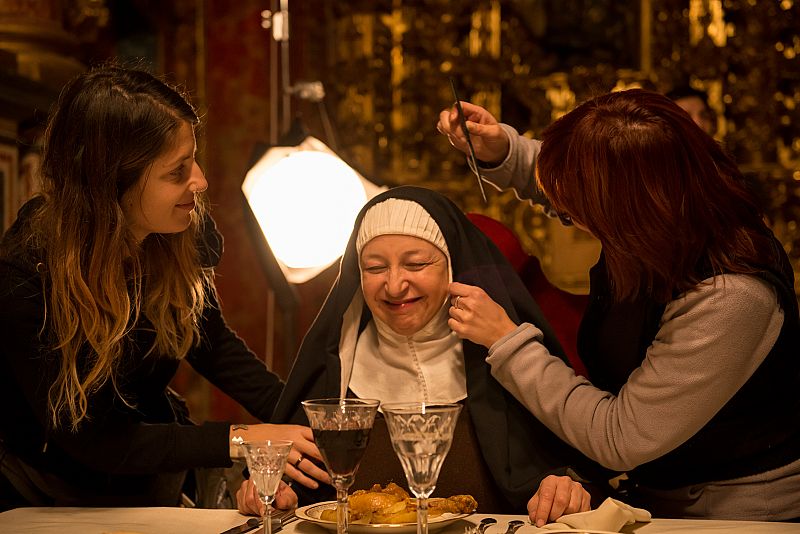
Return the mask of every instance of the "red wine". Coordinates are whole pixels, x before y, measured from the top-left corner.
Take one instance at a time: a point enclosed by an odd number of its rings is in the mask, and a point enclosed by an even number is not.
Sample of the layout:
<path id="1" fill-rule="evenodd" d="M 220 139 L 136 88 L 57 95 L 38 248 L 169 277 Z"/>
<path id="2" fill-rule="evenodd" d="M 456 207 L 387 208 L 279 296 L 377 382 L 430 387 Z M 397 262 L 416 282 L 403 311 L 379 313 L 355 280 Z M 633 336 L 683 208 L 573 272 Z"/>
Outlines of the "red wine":
<path id="1" fill-rule="evenodd" d="M 315 442 L 321 453 L 328 469 L 332 475 L 346 476 L 351 475 L 356 471 L 365 451 L 369 439 L 370 429 L 341 430 L 313 430 Z"/>

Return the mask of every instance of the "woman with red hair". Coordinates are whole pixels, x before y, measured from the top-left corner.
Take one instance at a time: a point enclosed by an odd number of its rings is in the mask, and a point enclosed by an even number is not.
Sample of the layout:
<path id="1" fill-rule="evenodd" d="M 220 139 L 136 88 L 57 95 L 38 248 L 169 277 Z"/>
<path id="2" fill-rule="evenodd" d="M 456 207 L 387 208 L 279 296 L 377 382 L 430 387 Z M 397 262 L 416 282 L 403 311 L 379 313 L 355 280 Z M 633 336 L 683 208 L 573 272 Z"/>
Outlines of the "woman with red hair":
<path id="1" fill-rule="evenodd" d="M 764 223 L 757 199 L 749 192 L 735 163 L 674 102 L 659 94 L 639 89 L 602 95 L 577 107 L 545 130 L 541 141 L 525 139 L 478 106 L 462 103 L 468 129 L 485 178 L 502 188 L 511 187 L 523 197 L 545 204 L 563 220 L 593 234 L 602 244 L 602 255 L 590 273 L 590 300 L 578 336 L 578 349 L 593 381 L 587 380 L 549 354 L 535 325 L 502 320 L 502 329 L 481 319 L 496 313 L 496 306 L 479 288 L 453 283 L 450 294 L 459 300 L 459 309 L 451 309 L 451 328 L 462 337 L 486 344 L 493 375 L 551 430 L 601 465 L 627 474 L 630 484 L 625 498 L 663 517 L 703 517 L 762 520 L 792 520 L 800 516 L 800 325 L 793 272 L 786 253 Z M 443 110 L 437 127 L 457 149 L 468 150 L 455 110 Z M 538 492 L 528 504 L 532 519 L 536 519 Z"/>

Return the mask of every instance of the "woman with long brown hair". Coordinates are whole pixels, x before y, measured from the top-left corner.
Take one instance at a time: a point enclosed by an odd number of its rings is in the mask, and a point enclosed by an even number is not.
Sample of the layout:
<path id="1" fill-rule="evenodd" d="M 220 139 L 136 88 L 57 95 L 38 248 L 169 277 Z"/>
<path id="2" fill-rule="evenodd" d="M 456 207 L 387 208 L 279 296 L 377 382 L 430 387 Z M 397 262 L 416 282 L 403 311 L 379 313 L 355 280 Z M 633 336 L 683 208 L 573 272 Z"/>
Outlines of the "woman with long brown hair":
<path id="1" fill-rule="evenodd" d="M 491 347 L 487 359 L 494 376 L 551 430 L 601 465 L 628 474 L 627 499 L 661 516 L 788 520 L 800 517 L 800 326 L 792 267 L 784 250 L 764 223 L 758 203 L 732 159 L 674 103 L 658 93 L 632 89 L 600 96 L 577 107 L 543 131 L 542 142 L 524 138 L 480 107 L 463 103 L 467 124 L 478 158 L 486 163 L 482 173 L 499 187 L 513 187 L 521 197 L 541 202 L 562 219 L 592 234 L 603 244 L 601 257 L 590 273 L 590 302 L 581 325 L 577 345 L 592 382 L 577 376 L 542 346 L 537 325 L 514 323 L 506 317 L 491 324 L 481 319 L 497 312 L 497 306 L 479 288 L 453 283 L 450 293 L 460 301 L 460 309 L 451 310 L 451 327 L 461 336 Z M 443 110 L 437 127 L 463 152 L 468 147 L 454 110 Z M 532 519 L 543 522 L 536 494 L 528 505 Z"/>
<path id="2" fill-rule="evenodd" d="M 4 409 L 0 419 L 0 505 L 4 508 L 35 505 L 177 505 L 187 469 L 231 466 L 231 439 L 293 439 L 296 447 L 289 457 L 320 457 L 308 428 L 284 425 L 233 425 L 227 422 L 208 422 L 196 427 L 178 413 L 167 388 L 182 359 L 262 420 L 268 420 L 283 385 L 226 325 L 217 302 L 213 276 L 222 251 L 222 240 L 205 208 L 204 192 L 208 184 L 195 159 L 197 114 L 181 93 L 147 72 L 107 65 L 82 74 L 65 86 L 47 124 L 41 173 L 43 192 L 25 205 L 0 245 L 0 338 L 3 344 L 0 396 Z M 286 472 L 302 483 L 317 487 L 307 474 L 326 481 L 325 473 L 306 461 Z M 297 500 L 289 489 L 278 501 L 288 506 Z"/>

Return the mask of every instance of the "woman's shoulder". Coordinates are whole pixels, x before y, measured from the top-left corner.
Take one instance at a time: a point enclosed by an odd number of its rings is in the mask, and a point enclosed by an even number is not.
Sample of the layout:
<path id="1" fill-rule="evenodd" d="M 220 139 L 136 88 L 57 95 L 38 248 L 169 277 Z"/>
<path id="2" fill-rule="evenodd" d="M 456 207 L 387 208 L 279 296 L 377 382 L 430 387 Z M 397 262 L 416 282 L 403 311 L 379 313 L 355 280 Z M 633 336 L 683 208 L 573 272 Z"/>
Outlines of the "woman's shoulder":
<path id="1" fill-rule="evenodd" d="M 708 277 L 689 290 L 678 296 L 668 304 L 664 314 L 665 318 L 676 315 L 691 314 L 717 315 L 722 316 L 750 315 L 752 317 L 757 314 L 768 316 L 781 313 L 778 289 L 766 279 L 757 275 L 728 273 Z"/>

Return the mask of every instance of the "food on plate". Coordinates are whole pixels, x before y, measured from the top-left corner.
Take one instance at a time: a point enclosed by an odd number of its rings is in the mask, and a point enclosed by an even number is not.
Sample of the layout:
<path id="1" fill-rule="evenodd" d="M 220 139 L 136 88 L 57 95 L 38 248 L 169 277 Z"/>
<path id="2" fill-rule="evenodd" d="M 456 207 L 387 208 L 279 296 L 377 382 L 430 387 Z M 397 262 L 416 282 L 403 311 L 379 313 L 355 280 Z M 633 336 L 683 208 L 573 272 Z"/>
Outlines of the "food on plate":
<path id="1" fill-rule="evenodd" d="M 429 510 L 441 510 L 441 513 L 451 513 L 455 514 L 470 513 L 474 512 L 477 508 L 477 501 L 470 495 L 455 495 L 445 498 L 428 498 L 428 504 Z"/>
<path id="2" fill-rule="evenodd" d="M 392 482 L 383 489 L 378 483 L 368 490 L 358 490 L 349 495 L 348 500 L 348 505 L 351 512 L 356 515 L 362 515 L 367 513 L 371 513 L 388 508 L 411 497 L 403 488 Z"/>
<path id="3" fill-rule="evenodd" d="M 416 499 L 412 497 L 402 488 L 394 483 L 390 483 L 384 488 L 378 483 L 368 490 L 357 490 L 348 497 L 349 521 L 355 524 L 389 524 L 412 523 L 416 521 L 416 514 L 417 506 Z M 476 501 L 471 495 L 456 495 L 446 498 L 428 498 L 428 518 L 438 517 L 444 513 L 458 514 L 475 512 L 477 505 Z M 323 510 L 319 519 L 336 522 L 336 509 Z"/>

